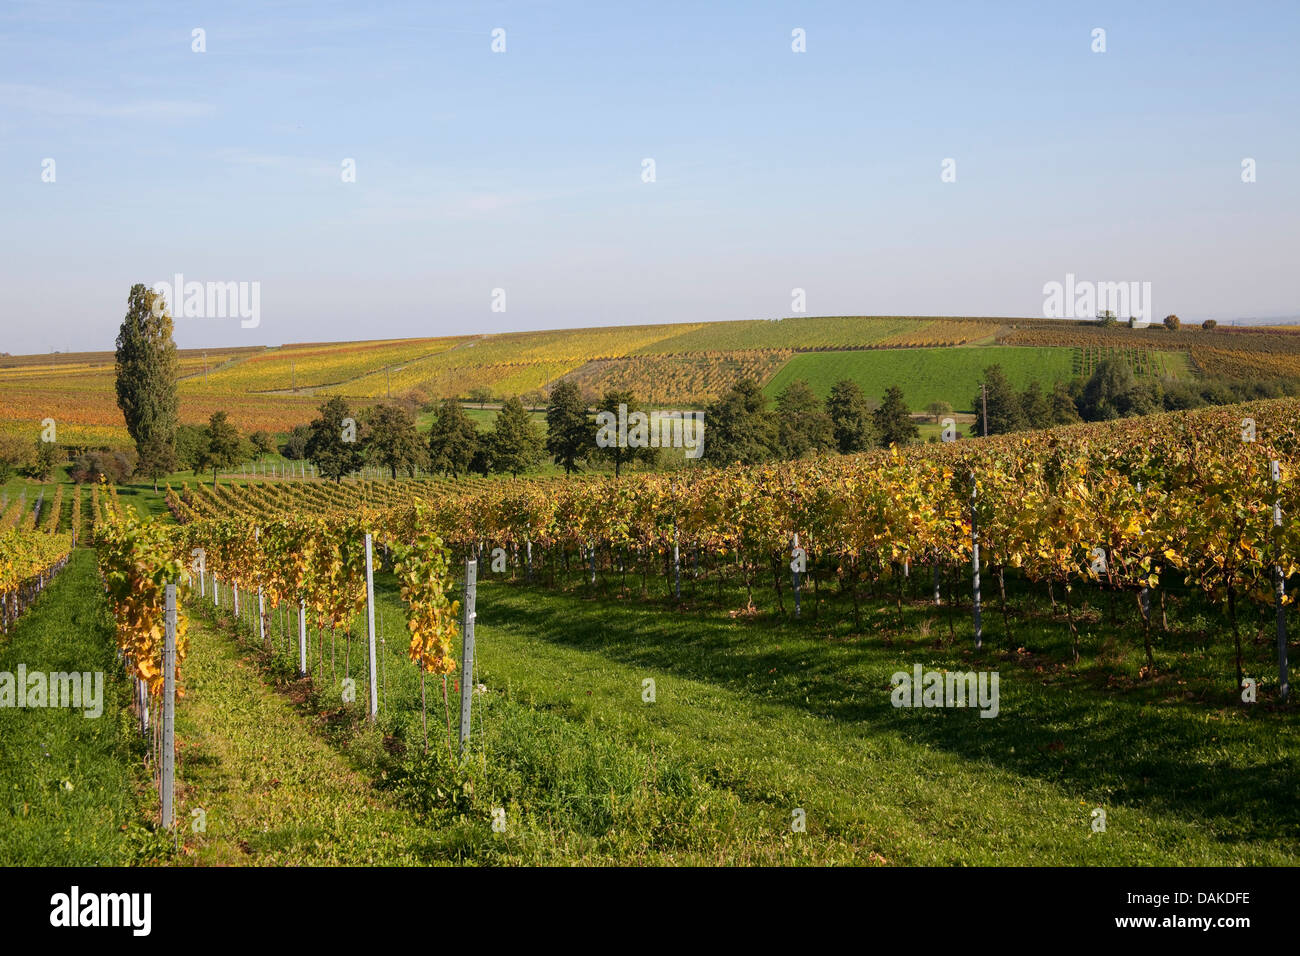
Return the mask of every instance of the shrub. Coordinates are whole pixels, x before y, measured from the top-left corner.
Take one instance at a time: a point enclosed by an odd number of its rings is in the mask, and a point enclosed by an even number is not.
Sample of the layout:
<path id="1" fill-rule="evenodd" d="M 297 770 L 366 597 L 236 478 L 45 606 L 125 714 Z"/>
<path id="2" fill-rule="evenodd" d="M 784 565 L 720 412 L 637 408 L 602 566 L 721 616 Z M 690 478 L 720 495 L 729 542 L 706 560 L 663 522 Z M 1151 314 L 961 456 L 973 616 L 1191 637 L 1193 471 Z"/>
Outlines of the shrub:
<path id="1" fill-rule="evenodd" d="M 101 477 L 112 484 L 118 484 L 134 473 L 135 469 L 134 455 L 127 451 L 113 451 L 101 450 L 87 453 L 78 457 L 68 472 L 73 481 L 79 483 L 87 483 L 98 482 Z"/>

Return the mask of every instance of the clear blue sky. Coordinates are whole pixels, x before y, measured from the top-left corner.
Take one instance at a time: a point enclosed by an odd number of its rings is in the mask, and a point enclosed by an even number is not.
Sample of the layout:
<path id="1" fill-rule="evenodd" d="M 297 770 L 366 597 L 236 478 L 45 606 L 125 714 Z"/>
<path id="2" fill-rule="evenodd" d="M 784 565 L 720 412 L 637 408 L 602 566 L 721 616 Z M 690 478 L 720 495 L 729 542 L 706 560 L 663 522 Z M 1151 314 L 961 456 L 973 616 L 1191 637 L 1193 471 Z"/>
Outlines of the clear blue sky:
<path id="1" fill-rule="evenodd" d="M 0 8 L 0 351 L 111 348 L 130 284 L 171 279 L 261 282 L 261 326 L 247 330 L 233 319 L 178 319 L 180 345 L 237 345 L 789 315 L 792 287 L 806 288 L 808 314 L 1042 314 L 1044 283 L 1065 278 L 1151 281 L 1155 312 L 1191 319 L 1300 314 L 1300 3 L 456 3 L 84 3 L 19 0 Z M 1242 158 L 1257 160 L 1257 183 L 1241 183 Z M 957 182 L 940 182 L 941 161 L 956 159 Z M 507 312 L 489 310 L 495 287 L 507 289 Z M 506 53 L 491 52 L 491 30 L 506 29 Z M 1106 53 L 1091 52 L 1093 27 L 1106 29 Z M 644 157 L 656 160 L 657 183 L 640 181 Z M 791 52 L 793 28 L 806 30 L 807 53 Z M 191 52 L 193 28 L 205 29 L 207 53 Z M 357 182 L 341 182 L 343 159 L 356 159 Z M 41 182 L 44 158 L 56 160 L 56 182 Z"/>

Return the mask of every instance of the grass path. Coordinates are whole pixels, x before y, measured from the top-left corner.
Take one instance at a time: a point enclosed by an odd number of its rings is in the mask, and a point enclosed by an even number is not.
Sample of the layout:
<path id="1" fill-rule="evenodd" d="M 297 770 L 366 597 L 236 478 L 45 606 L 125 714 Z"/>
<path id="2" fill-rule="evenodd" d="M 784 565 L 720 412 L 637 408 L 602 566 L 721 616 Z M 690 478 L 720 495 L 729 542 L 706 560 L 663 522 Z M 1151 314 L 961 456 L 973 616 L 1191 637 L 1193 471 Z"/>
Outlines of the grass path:
<path id="1" fill-rule="evenodd" d="M 198 618 L 191 619 L 191 648 L 184 672 L 186 695 L 178 707 L 178 819 L 187 827 L 185 856 L 200 865 L 334 865 L 413 864 L 427 862 L 427 834 L 328 745 L 289 698 L 269 688 L 251 653 Z M 205 811 L 205 832 L 193 832 L 196 808 Z"/>
<path id="2" fill-rule="evenodd" d="M 152 837 L 144 822 L 152 796 L 147 790 L 143 765 L 143 750 L 129 710 L 130 684 L 114 654 L 112 622 L 106 610 L 91 550 L 77 548 L 67 565 L 7 635 L 0 635 L 0 672 L 16 674 L 21 665 L 27 673 L 98 672 L 103 674 L 102 713 L 87 718 L 85 709 L 0 706 L 0 866 L 123 865 L 148 855 Z"/>

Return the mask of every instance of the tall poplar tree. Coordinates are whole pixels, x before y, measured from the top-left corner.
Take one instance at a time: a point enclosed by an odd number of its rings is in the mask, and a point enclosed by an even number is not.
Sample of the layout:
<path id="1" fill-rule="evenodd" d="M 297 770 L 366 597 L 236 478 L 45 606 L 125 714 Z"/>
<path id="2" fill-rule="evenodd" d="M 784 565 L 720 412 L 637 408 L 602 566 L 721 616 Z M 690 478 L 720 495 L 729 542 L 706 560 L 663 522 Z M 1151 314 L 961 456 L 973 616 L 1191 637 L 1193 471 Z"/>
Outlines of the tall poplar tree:
<path id="1" fill-rule="evenodd" d="M 141 284 L 131 286 L 128 298 L 128 309 L 116 340 L 116 395 L 128 432 L 136 446 L 138 458 L 137 471 L 153 479 L 156 491 L 158 479 L 176 468 L 175 445 L 179 403 L 177 387 L 179 361 L 173 335 L 173 322 L 163 298 Z"/>

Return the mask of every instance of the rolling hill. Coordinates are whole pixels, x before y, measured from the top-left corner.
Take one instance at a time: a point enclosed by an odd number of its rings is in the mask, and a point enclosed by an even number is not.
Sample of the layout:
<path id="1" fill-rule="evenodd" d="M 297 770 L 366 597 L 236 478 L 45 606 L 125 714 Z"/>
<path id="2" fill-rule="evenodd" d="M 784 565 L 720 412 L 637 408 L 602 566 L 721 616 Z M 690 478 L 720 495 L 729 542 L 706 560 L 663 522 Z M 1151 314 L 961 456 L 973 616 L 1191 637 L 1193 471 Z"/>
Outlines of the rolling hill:
<path id="1" fill-rule="evenodd" d="M 1088 372 L 1105 354 L 1123 356 L 1141 374 L 1175 379 L 1208 375 L 1238 378 L 1300 376 L 1300 329 L 1256 328 L 1111 329 L 1066 321 L 977 317 L 831 316 L 702 323 L 626 326 L 336 343 L 298 343 L 276 347 L 182 351 L 181 418 L 185 423 L 204 423 L 213 411 L 224 409 L 241 429 L 282 433 L 311 418 L 323 395 L 338 394 L 362 405 L 400 397 L 418 405 L 483 389 L 497 398 L 518 395 L 540 404 L 549 385 L 565 377 L 594 397 L 611 388 L 627 389 L 657 405 L 699 406 L 711 401 L 744 376 L 755 378 L 772 395 L 794 378 L 805 378 L 823 395 L 837 378 L 849 376 L 877 397 L 889 385 L 900 385 L 914 411 L 937 399 L 966 409 L 983 368 L 997 361 L 1018 386 L 1036 378 L 1045 385 Z M 112 352 L 89 352 L 0 357 L 0 431 L 33 435 L 47 417 L 58 423 L 60 443 L 77 446 L 117 446 L 129 444 L 115 399 Z M 105 344 L 116 330 L 105 329 Z"/>

